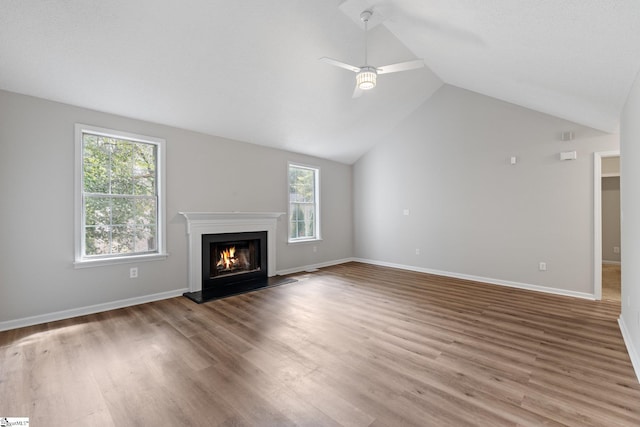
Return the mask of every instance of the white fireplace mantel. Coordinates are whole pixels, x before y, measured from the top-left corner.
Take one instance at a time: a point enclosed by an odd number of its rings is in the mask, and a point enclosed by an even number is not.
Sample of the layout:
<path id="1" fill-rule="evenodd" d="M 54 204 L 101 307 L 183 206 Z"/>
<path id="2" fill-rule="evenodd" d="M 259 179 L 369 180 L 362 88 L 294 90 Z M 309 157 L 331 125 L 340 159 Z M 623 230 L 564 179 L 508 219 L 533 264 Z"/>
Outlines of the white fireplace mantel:
<path id="1" fill-rule="evenodd" d="M 276 266 L 277 220 L 286 213 L 280 212 L 178 212 L 187 219 L 188 247 L 189 283 L 189 292 L 202 291 L 202 234 L 209 234 L 266 231 L 267 235 L 267 254 L 268 258 L 267 273 L 269 277 L 275 276 Z"/>

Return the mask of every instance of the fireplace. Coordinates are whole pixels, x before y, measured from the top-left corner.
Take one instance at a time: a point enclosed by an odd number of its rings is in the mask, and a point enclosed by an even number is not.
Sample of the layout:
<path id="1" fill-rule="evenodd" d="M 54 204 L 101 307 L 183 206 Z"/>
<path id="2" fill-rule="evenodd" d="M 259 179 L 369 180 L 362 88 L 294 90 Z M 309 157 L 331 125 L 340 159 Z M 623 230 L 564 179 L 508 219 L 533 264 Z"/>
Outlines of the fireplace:
<path id="1" fill-rule="evenodd" d="M 208 295 L 222 296 L 231 293 L 238 293 L 247 282 L 267 280 L 267 231 L 253 232 L 202 234 L 202 291 Z"/>
<path id="2" fill-rule="evenodd" d="M 188 292 L 182 294 L 195 302 L 200 303 L 230 295 L 242 293 L 263 287 L 273 286 L 295 280 L 276 277 L 276 261 L 277 221 L 285 213 L 279 212 L 180 212 L 186 219 L 188 242 Z M 222 260 L 224 267 L 220 268 L 216 265 Z"/>

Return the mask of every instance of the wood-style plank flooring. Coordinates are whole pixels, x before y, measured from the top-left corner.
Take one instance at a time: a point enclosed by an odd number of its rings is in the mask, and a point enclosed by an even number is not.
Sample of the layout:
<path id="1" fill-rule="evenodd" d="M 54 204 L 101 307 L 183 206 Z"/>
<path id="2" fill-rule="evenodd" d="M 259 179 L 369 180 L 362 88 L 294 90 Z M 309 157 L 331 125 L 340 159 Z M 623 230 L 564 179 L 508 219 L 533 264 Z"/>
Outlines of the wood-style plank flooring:
<path id="1" fill-rule="evenodd" d="M 621 264 L 602 264 L 602 299 L 621 302 Z"/>
<path id="2" fill-rule="evenodd" d="M 297 276 L 298 282 L 198 305 L 182 297 L 0 333 L 0 416 L 29 417 L 33 426 L 420 426 L 511 425 L 640 426 L 640 389 L 618 328 L 619 303 L 586 301 L 350 262 Z"/>

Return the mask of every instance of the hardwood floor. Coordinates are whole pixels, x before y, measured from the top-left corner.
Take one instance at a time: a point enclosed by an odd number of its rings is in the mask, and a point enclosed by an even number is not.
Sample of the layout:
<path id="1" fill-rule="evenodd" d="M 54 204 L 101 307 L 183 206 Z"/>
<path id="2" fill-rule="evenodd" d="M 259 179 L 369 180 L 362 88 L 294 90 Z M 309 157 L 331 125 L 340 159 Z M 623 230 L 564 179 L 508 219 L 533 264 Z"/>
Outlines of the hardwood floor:
<path id="1" fill-rule="evenodd" d="M 356 263 L 348 263 L 297 276 L 298 282 L 198 305 L 182 297 L 52 323 L 0 333 L 0 416 L 30 417 L 31 425 L 80 426 L 137 426 L 168 425 L 221 426 L 289 426 L 511 425 L 640 426 L 640 390 L 617 324 L 620 305 L 609 301 L 596 302 L 537 293 Z"/>
<path id="2" fill-rule="evenodd" d="M 606 264 L 602 263 L 602 299 L 620 302 L 621 300 L 621 264 Z"/>

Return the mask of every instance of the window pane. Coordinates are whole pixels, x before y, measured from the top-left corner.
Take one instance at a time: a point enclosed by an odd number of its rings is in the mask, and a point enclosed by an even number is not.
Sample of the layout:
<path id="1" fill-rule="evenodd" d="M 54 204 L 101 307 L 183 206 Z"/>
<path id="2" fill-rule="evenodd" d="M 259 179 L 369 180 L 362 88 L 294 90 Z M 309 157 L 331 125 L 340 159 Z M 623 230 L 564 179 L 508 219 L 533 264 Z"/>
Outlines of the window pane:
<path id="1" fill-rule="evenodd" d="M 156 226 L 139 226 L 134 228 L 135 242 L 135 252 L 150 252 L 156 250 L 156 244 L 155 240 Z"/>
<path id="2" fill-rule="evenodd" d="M 86 255 L 105 255 L 110 254 L 110 235 L 107 227 L 101 226 L 95 227 L 85 227 L 85 245 Z"/>
<path id="3" fill-rule="evenodd" d="M 304 211 L 301 205 L 300 204 L 296 204 L 295 207 L 296 216 L 295 221 L 298 222 L 304 222 L 305 218 Z"/>
<path id="4" fill-rule="evenodd" d="M 91 197 L 87 196 L 85 199 L 85 225 L 106 225 L 110 224 L 111 206 L 111 197 Z"/>
<path id="5" fill-rule="evenodd" d="M 315 214 L 315 206 L 311 205 L 304 205 L 305 218 L 304 222 L 305 226 L 304 235 L 310 237 L 314 235 L 315 227 L 314 212 Z"/>
<path id="6" fill-rule="evenodd" d="M 154 145 L 138 143 L 133 146 L 134 150 L 132 176 L 133 174 L 133 194 L 140 195 L 148 195 L 150 196 L 155 194 L 156 172 L 156 149 Z"/>
<path id="7" fill-rule="evenodd" d="M 133 231 L 131 227 L 124 225 L 126 226 L 113 226 L 111 229 L 111 254 L 123 254 L 132 253 L 134 248 L 134 236 L 132 232 Z"/>
<path id="8" fill-rule="evenodd" d="M 113 198 L 112 207 L 112 225 L 135 225 L 134 208 L 134 200 L 127 198 L 123 198 L 117 197 Z"/>
<path id="9" fill-rule="evenodd" d="M 294 184 L 297 182 L 297 178 L 299 171 L 299 169 L 294 167 L 291 167 L 289 170 L 289 182 L 290 184 Z M 295 191 L 289 191 L 292 193 Z"/>
<path id="10" fill-rule="evenodd" d="M 156 225 L 157 206 L 155 198 L 146 198 L 144 199 L 135 199 L 134 203 L 135 209 L 135 223 L 138 225 Z"/>
<path id="11" fill-rule="evenodd" d="M 100 139 L 94 135 L 84 135 L 83 142 L 84 146 L 83 153 L 83 183 L 84 191 L 91 193 L 100 193 L 107 194 L 109 190 L 110 160 L 110 154 Z"/>
<path id="12" fill-rule="evenodd" d="M 115 140 L 115 147 L 111 155 L 111 194 L 118 194 L 129 195 L 133 194 L 133 178 L 132 174 L 133 166 L 133 156 L 134 152 L 132 143 L 120 140 Z"/>
<path id="13" fill-rule="evenodd" d="M 313 188 L 314 187 L 304 186 L 301 190 L 303 197 L 303 201 L 306 203 L 313 203 L 314 199 Z"/>
<path id="14" fill-rule="evenodd" d="M 294 224 L 295 230 L 295 236 L 293 237 L 297 238 L 304 237 L 302 224 L 300 221 L 296 221 Z"/>
<path id="15" fill-rule="evenodd" d="M 150 176 L 134 176 L 132 182 L 133 194 L 137 195 L 141 195 L 148 196 L 154 195 L 155 191 L 155 182 L 154 177 Z"/>

